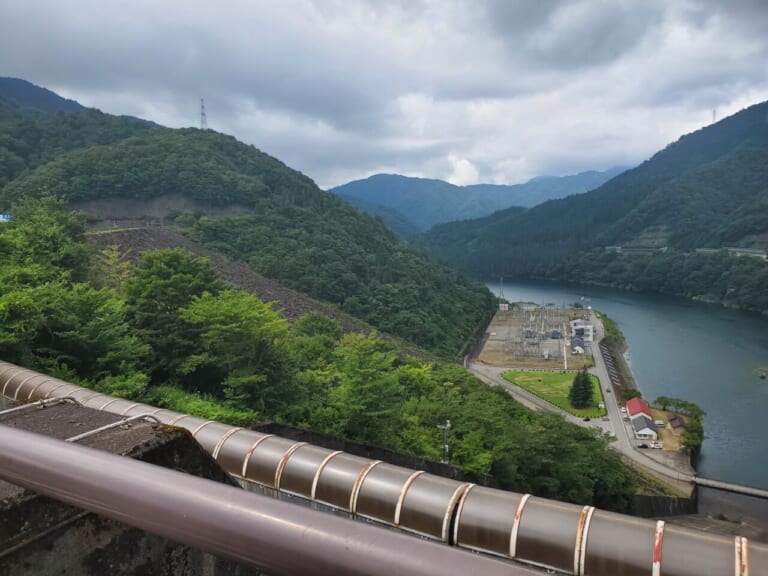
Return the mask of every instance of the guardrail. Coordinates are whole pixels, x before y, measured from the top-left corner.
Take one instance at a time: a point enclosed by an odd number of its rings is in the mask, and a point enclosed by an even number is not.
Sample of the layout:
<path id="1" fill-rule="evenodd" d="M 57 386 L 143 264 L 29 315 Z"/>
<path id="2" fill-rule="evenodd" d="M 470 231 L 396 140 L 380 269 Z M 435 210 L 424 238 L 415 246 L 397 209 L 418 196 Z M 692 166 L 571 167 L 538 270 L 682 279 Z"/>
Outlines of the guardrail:
<path id="1" fill-rule="evenodd" d="M 319 576 L 390 575 L 441 576 L 448 574 L 480 574 L 492 576 L 525 576 L 534 574 L 533 570 L 409 537 L 403 534 L 357 523 L 158 466 L 0 425 L 0 478 L 75 506 L 182 543 L 258 568 L 276 576 L 312 573 Z"/>

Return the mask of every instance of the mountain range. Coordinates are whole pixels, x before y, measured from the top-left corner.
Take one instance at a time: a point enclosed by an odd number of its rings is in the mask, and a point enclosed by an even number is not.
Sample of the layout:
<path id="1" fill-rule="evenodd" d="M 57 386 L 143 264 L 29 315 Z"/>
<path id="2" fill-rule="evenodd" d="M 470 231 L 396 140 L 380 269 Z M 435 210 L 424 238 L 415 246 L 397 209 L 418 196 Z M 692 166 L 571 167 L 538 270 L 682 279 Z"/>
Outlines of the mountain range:
<path id="1" fill-rule="evenodd" d="M 436 226 L 423 237 L 423 244 L 440 257 L 479 277 L 499 276 L 532 277 L 612 285 L 632 289 L 667 292 L 763 311 L 768 310 L 768 268 L 758 252 L 768 247 L 768 101 L 751 107 L 681 138 L 635 168 L 622 173 L 591 192 L 547 202 L 526 210 L 508 209 L 480 219 Z M 724 249 L 737 247 L 757 250 L 756 258 L 734 258 Z"/>
<path id="2" fill-rule="evenodd" d="M 393 174 L 378 174 L 333 188 L 328 191 L 340 196 L 367 212 L 379 216 L 394 229 L 408 231 L 403 222 L 413 224 L 410 228 L 425 231 L 435 224 L 481 217 L 511 206 L 530 207 L 548 200 L 593 190 L 627 168 L 616 167 L 605 171 L 588 171 L 568 176 L 539 176 L 523 184 L 509 185 L 482 184 L 458 186 L 442 180 L 409 177 Z M 396 211 L 401 222 L 397 222 L 392 210 Z"/>

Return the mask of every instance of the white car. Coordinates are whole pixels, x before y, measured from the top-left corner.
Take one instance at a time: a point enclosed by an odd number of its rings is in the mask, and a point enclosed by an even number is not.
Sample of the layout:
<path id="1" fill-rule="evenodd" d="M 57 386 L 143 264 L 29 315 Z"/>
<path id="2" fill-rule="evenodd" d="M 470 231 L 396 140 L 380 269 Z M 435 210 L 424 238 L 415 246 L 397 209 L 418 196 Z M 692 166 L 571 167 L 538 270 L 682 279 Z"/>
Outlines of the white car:
<path id="1" fill-rule="evenodd" d="M 652 442 L 651 444 L 650 442 L 650 447 L 654 449 L 663 449 L 663 447 L 662 443 L 658 442 Z"/>

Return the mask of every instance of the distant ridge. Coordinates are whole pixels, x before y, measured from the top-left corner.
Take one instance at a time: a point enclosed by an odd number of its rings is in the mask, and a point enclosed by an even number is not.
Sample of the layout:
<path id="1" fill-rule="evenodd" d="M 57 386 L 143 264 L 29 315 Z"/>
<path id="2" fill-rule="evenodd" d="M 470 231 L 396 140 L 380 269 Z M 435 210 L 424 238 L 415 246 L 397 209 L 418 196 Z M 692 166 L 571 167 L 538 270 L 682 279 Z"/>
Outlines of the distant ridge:
<path id="1" fill-rule="evenodd" d="M 540 176 L 522 184 L 508 185 L 481 184 L 465 186 L 457 186 L 443 180 L 410 177 L 394 174 L 378 174 L 333 188 L 328 191 L 343 197 L 349 201 L 358 200 L 370 206 L 379 206 L 395 210 L 423 232 L 436 224 L 481 217 L 511 206 L 531 207 L 547 200 L 584 192 L 596 188 L 625 170 L 622 166 L 603 171 L 588 171 L 569 176 Z"/>
<path id="2" fill-rule="evenodd" d="M 0 98 L 6 99 L 24 110 L 46 113 L 55 112 L 64 112 L 68 113 L 84 111 L 86 108 L 74 100 L 64 98 L 53 92 L 22 79 L 7 77 L 0 77 Z"/>

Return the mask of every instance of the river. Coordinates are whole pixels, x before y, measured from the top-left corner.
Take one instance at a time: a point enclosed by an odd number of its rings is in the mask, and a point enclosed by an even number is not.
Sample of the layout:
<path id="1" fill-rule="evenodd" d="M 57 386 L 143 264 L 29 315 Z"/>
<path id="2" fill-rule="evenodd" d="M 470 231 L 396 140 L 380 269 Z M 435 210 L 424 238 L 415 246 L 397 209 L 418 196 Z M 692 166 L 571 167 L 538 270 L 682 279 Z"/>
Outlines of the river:
<path id="1" fill-rule="evenodd" d="M 629 348 L 627 355 L 637 386 L 645 398 L 651 401 L 661 395 L 683 398 L 695 402 L 708 414 L 704 419 L 705 438 L 699 469 L 700 476 L 768 489 L 768 430 L 768 380 L 762 380 L 754 372 L 757 368 L 768 367 L 768 318 L 679 298 L 557 283 L 531 282 L 504 282 L 503 295 L 508 301 L 528 301 L 543 304 L 553 303 L 557 305 L 585 302 L 614 319 L 624 334 Z M 488 287 L 497 295 L 501 292 L 499 282 L 487 282 Z"/>

